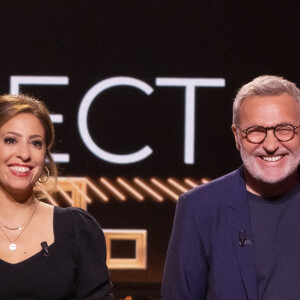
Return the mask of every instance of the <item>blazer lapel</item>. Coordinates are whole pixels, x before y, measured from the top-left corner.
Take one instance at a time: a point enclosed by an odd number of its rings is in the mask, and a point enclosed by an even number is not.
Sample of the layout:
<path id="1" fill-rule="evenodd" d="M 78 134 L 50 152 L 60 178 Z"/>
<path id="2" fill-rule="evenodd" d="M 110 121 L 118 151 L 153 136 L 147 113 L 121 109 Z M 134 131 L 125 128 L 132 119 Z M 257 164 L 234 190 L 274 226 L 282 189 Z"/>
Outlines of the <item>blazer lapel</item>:
<path id="1" fill-rule="evenodd" d="M 248 205 L 247 201 L 245 184 L 241 168 L 237 175 L 237 182 L 233 185 L 235 188 L 231 190 L 231 197 L 225 208 L 225 214 L 229 232 L 232 242 L 238 264 L 247 295 L 248 299 L 258 299 L 257 283 L 255 266 L 254 247 L 253 243 L 251 244 L 246 244 L 243 248 L 239 243 L 239 232 L 244 230 L 247 240 L 252 240 L 252 233 Z"/>

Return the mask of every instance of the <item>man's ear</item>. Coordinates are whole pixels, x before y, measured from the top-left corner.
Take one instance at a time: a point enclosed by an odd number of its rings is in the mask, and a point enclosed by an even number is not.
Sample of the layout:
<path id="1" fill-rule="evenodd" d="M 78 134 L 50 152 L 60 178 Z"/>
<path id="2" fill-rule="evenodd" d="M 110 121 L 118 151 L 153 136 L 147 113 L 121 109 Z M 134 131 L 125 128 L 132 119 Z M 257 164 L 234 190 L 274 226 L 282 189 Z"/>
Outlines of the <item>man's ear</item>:
<path id="1" fill-rule="evenodd" d="M 235 125 L 233 124 L 231 127 L 232 131 L 234 135 L 236 147 L 239 152 L 240 150 L 240 146 L 238 136 L 237 129 Z"/>

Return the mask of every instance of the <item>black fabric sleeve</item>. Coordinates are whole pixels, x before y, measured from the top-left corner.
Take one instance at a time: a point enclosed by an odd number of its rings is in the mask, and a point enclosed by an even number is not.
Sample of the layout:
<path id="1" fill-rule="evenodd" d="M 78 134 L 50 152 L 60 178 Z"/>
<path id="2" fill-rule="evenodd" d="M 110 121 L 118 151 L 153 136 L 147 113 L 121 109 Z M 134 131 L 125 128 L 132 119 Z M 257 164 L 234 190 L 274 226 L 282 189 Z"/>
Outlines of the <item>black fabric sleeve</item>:
<path id="1" fill-rule="evenodd" d="M 78 261 L 77 286 L 76 299 L 95 300 L 97 299 L 110 300 L 115 298 L 110 293 L 112 286 L 109 273 L 106 264 L 106 248 L 104 235 L 102 230 L 96 220 L 89 214 L 85 211 L 79 208 L 73 208 L 72 206 L 71 210 L 76 238 L 76 249 Z"/>

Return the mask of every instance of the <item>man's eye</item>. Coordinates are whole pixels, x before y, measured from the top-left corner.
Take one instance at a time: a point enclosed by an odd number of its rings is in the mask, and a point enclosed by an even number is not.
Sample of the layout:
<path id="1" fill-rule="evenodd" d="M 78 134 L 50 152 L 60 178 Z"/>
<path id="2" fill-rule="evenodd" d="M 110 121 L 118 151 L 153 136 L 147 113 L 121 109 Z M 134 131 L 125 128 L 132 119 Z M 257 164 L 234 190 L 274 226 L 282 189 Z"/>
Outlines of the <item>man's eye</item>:
<path id="1" fill-rule="evenodd" d="M 252 127 L 254 128 L 250 128 L 248 131 L 248 134 L 256 134 L 265 133 L 265 129 L 262 127 Z"/>
<path id="2" fill-rule="evenodd" d="M 13 138 L 8 138 L 8 137 L 4 139 L 4 143 L 7 144 L 12 144 L 16 142 L 17 141 Z"/>
<path id="3" fill-rule="evenodd" d="M 283 134 L 287 134 L 291 132 L 292 131 L 294 130 L 291 128 L 279 128 L 275 130 L 277 131 L 276 132 L 282 133 Z"/>

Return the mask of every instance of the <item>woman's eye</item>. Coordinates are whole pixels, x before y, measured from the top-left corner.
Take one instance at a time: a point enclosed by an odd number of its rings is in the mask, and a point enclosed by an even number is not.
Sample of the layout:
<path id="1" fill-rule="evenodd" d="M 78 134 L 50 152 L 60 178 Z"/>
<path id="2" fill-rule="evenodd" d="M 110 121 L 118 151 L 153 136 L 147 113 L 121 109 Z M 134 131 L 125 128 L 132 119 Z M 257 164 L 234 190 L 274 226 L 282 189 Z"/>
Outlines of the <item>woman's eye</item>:
<path id="1" fill-rule="evenodd" d="M 13 138 L 10 138 L 8 137 L 4 139 L 4 143 L 7 144 L 12 144 L 16 142 L 17 141 Z"/>
<path id="2" fill-rule="evenodd" d="M 43 142 L 38 140 L 37 141 L 33 141 L 32 144 L 36 147 L 41 148 L 43 146 Z"/>

